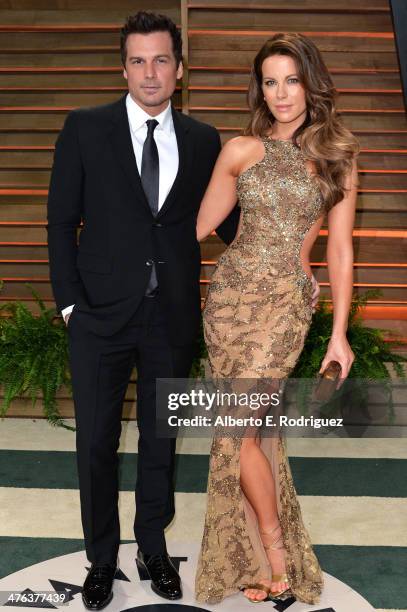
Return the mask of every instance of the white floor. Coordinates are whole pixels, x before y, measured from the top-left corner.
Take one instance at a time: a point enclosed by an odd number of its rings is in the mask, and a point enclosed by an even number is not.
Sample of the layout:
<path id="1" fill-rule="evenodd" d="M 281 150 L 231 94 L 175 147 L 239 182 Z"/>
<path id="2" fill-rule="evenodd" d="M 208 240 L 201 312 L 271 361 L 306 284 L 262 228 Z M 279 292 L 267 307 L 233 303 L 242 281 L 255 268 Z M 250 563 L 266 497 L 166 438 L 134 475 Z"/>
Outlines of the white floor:
<path id="1" fill-rule="evenodd" d="M 80 552 L 51 559 L 20 571 L 0 580 L 0 590 L 3 594 L 4 604 L 4 592 L 11 591 L 19 592 L 29 589 L 33 591 L 49 592 L 54 590 L 59 592 L 73 595 L 73 599 L 69 603 L 69 612 L 84 611 L 79 590 L 86 576 L 87 561 L 84 553 Z M 140 581 L 134 560 L 136 545 L 128 544 L 121 546 L 119 554 L 121 579 L 115 579 L 113 600 L 105 610 L 110 612 L 137 610 L 147 605 L 149 612 L 164 610 L 166 601 L 154 594 L 151 589 L 149 581 Z M 175 607 L 174 611 L 182 612 L 182 606 L 193 606 L 194 611 L 205 610 L 215 610 L 221 612 L 253 612 L 253 604 L 245 600 L 244 596 L 238 593 L 225 599 L 222 603 L 213 606 L 196 602 L 194 598 L 194 576 L 199 548 L 196 543 L 170 544 L 168 553 L 174 558 L 180 557 L 187 560 L 179 562 L 179 569 L 183 585 L 183 598 L 177 602 L 167 602 Z M 319 604 L 314 606 L 297 602 L 293 603 L 286 608 L 289 612 L 311 612 L 315 611 L 338 612 L 370 612 L 374 610 L 368 602 L 346 584 L 325 573 L 324 578 L 324 589 Z M 271 602 L 266 602 L 267 609 L 279 609 Z M 24 605 L 20 610 L 33 610 Z"/>
<path id="2" fill-rule="evenodd" d="M 326 437 L 322 438 L 287 438 L 287 444 L 289 455 L 293 456 L 314 457 L 361 458 L 407 458 L 407 444 L 405 438 L 373 438 L 368 439 Z M 8 418 L 0 420 L 0 449 L 75 451 L 75 433 L 59 427 L 51 426 L 45 419 L 29 419 Z M 186 438 L 177 440 L 177 452 L 188 454 L 209 454 L 210 440 L 206 438 Z M 123 421 L 120 452 L 137 452 L 138 432 L 136 421 Z M 74 420 L 68 418 L 65 423 L 74 426 Z"/>

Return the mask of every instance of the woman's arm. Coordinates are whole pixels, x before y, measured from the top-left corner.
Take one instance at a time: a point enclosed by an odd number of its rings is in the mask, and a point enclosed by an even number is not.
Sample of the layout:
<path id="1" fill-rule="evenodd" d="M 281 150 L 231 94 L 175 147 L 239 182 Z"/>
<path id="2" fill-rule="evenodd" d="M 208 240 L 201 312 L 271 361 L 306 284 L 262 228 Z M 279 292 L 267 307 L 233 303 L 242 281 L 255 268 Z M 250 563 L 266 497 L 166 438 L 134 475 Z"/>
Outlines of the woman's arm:
<path id="1" fill-rule="evenodd" d="M 243 159 L 247 157 L 248 147 L 247 138 L 243 137 L 237 137 L 227 141 L 217 159 L 212 175 L 201 204 L 197 219 L 197 240 L 201 241 L 222 223 L 230 213 L 235 206 L 237 201 L 236 186 L 236 181 L 239 174 Z"/>
<path id="2" fill-rule="evenodd" d="M 226 218 L 216 229 L 216 233 L 225 244 L 229 245 L 233 242 L 236 237 L 238 233 L 241 214 L 241 209 L 238 202 Z"/>
<path id="3" fill-rule="evenodd" d="M 333 329 L 327 352 L 322 362 L 320 371 L 321 373 L 332 359 L 339 362 L 342 368 L 341 379 L 346 378 L 348 374 L 355 357 L 347 340 L 346 335 L 349 312 L 353 289 L 353 246 L 352 233 L 354 224 L 357 193 L 358 176 L 356 159 L 354 159 L 351 171 L 348 175 L 345 184 L 347 189 L 345 197 L 331 209 L 328 215 L 328 235 L 327 256 L 328 268 L 333 304 Z"/>

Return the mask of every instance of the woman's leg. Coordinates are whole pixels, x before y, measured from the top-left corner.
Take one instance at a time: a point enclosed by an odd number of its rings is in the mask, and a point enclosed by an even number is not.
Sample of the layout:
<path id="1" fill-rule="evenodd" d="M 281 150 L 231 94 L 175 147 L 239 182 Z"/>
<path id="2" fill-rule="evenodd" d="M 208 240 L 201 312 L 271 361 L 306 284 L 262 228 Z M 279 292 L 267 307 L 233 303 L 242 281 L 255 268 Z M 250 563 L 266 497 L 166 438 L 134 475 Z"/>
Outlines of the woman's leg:
<path id="1" fill-rule="evenodd" d="M 272 536 L 262 533 L 262 538 L 271 566 L 273 575 L 285 573 L 284 548 L 272 549 L 267 546 L 281 539 L 281 531 L 279 524 L 274 478 L 270 464 L 260 447 L 258 437 L 245 437 L 242 441 L 240 452 L 240 482 L 243 491 L 253 508 L 256 514 L 259 526 L 260 532 L 270 532 L 274 529 Z M 257 589 L 245 589 L 244 593 L 246 597 L 261 600 L 265 598 L 265 591 Z M 274 591 L 284 590 L 289 587 L 288 582 L 279 582 L 264 580 L 265 586 L 269 586 Z"/>

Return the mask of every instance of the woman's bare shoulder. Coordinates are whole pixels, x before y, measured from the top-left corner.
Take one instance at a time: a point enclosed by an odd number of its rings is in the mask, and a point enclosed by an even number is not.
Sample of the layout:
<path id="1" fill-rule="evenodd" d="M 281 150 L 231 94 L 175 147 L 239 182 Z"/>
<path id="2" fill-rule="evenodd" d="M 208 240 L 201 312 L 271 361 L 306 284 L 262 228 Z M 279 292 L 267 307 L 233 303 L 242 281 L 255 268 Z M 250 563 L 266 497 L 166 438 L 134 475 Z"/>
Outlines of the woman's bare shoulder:
<path id="1" fill-rule="evenodd" d="M 261 150 L 262 146 L 262 142 L 258 137 L 252 136 L 238 136 L 228 140 L 224 146 L 224 148 L 228 147 L 228 149 L 232 152 L 236 151 L 237 154 L 242 153 L 246 153 L 251 151 L 255 151 L 256 149 Z"/>
<path id="2" fill-rule="evenodd" d="M 264 146 L 259 138 L 252 136 L 237 136 L 227 141 L 222 149 L 222 153 L 234 169 L 236 175 L 238 175 L 244 167 L 248 165 L 253 159 L 260 158 L 264 155 Z"/>

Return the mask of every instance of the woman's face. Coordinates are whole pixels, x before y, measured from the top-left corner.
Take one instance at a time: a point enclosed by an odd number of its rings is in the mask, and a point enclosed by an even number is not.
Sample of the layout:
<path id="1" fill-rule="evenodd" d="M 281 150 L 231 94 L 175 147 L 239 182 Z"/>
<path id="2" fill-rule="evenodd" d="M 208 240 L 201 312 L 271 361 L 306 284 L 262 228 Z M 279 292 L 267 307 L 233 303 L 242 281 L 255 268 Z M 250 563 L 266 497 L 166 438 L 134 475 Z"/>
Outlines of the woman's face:
<path id="1" fill-rule="evenodd" d="M 304 121 L 306 114 L 306 101 L 305 90 L 299 79 L 296 64 L 292 57 L 284 55 L 273 55 L 264 60 L 262 66 L 262 90 L 267 104 L 276 121 L 286 124 L 296 122 L 299 126 Z"/>

